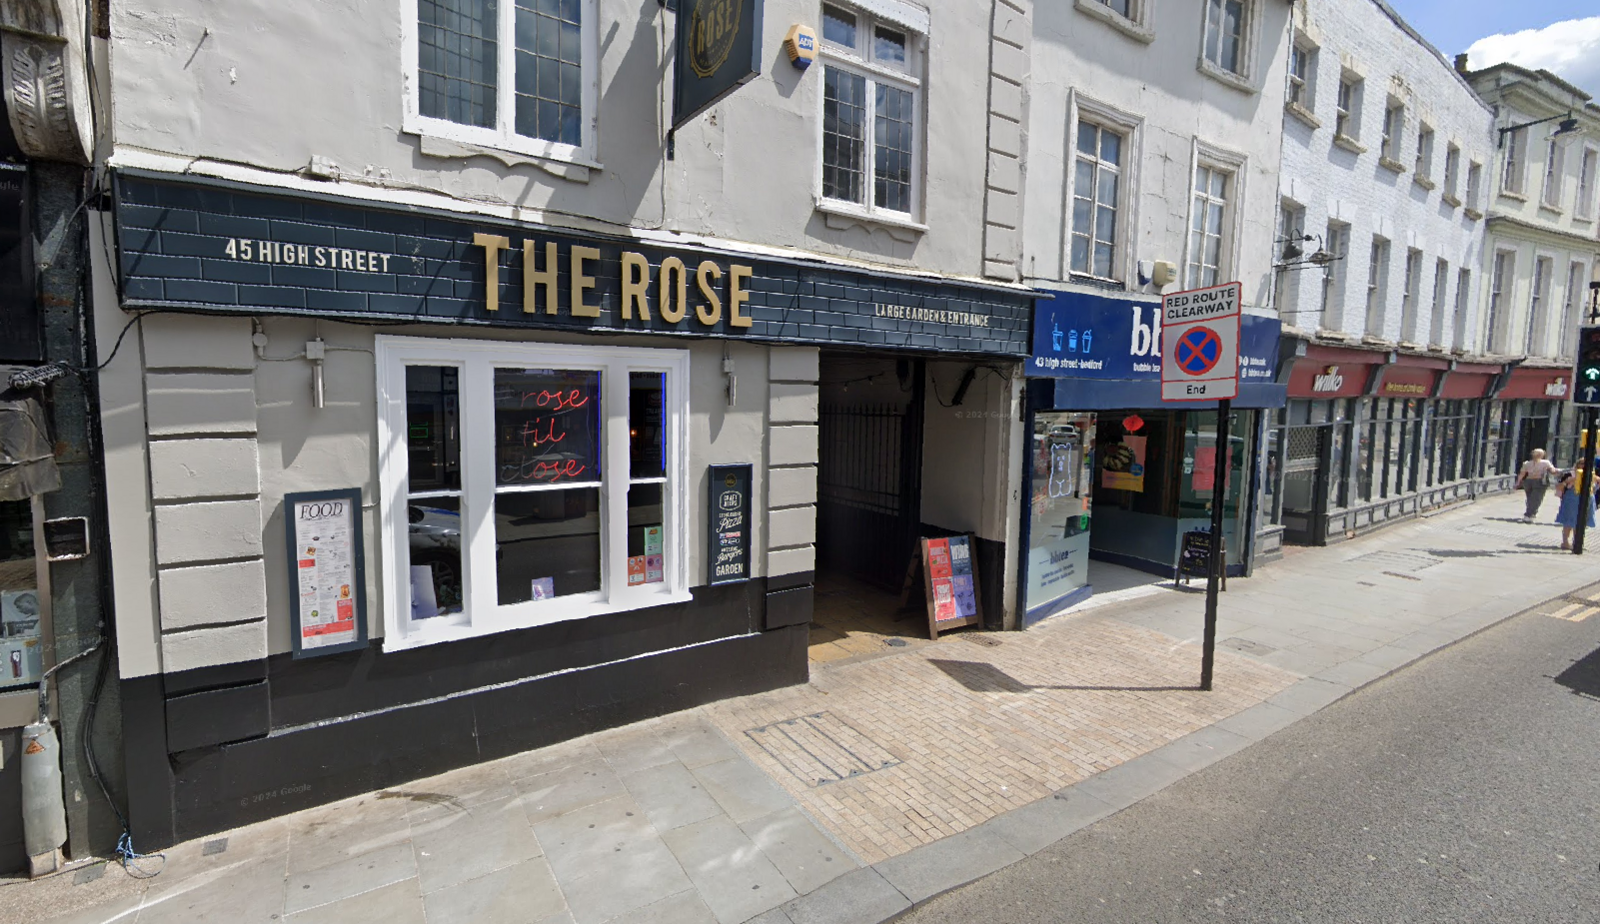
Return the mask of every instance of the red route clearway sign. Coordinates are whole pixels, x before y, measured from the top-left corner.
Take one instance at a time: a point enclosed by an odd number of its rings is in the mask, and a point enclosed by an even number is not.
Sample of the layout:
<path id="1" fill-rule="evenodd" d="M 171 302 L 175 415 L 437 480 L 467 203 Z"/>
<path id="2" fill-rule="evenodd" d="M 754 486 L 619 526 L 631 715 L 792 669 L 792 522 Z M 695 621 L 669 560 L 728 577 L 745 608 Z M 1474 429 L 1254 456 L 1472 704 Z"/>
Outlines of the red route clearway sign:
<path id="1" fill-rule="evenodd" d="M 1167 294 L 1162 302 L 1162 400 L 1171 402 L 1212 401 L 1237 397 L 1239 372 L 1238 352 L 1242 285 L 1236 281 L 1221 285 Z"/>

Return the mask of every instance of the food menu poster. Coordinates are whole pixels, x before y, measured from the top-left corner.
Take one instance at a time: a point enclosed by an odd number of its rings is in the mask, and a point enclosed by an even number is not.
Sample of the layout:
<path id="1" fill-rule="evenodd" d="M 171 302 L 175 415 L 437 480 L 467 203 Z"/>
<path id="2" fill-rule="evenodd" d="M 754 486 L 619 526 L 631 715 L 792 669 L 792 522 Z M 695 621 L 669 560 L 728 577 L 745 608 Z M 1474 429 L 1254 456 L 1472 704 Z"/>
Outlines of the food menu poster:
<path id="1" fill-rule="evenodd" d="M 751 487 L 753 466 L 749 464 L 708 465 L 709 498 L 708 525 L 708 585 L 716 585 L 748 580 L 750 576 L 751 508 Z M 649 563 L 647 558 L 646 581 Z"/>
<path id="2" fill-rule="evenodd" d="M 367 643 L 361 490 L 357 489 L 287 494 L 285 498 L 285 520 L 291 576 L 291 605 L 293 654 L 296 659 L 365 648 Z"/>
<path id="3" fill-rule="evenodd" d="M 935 623 L 975 619 L 978 613 L 970 537 L 958 536 L 926 541 L 926 561 L 930 591 L 930 605 Z"/>

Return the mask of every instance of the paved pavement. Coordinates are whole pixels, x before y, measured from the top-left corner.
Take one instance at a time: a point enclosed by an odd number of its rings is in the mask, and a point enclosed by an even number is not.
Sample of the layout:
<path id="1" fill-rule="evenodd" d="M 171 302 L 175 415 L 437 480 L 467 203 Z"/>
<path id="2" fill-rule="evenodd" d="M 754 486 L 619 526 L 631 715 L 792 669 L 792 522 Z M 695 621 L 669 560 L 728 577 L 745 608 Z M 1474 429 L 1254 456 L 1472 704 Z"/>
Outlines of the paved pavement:
<path id="1" fill-rule="evenodd" d="M 1128 591 L 1017 634 L 956 633 L 924 646 L 854 656 L 814 667 L 811 684 L 721 703 L 459 771 L 174 847 L 156 878 L 136 879 L 114 865 L 85 867 L 45 882 L 0 886 L 0 922 L 382 921 L 386 924 L 507 921 L 639 924 L 876 922 L 1022 859 L 1267 736 L 1410 661 L 1548 599 L 1593 582 L 1594 560 L 1558 553 L 1555 527 L 1520 523 L 1518 498 L 1496 498 L 1329 548 L 1301 551 L 1231 584 L 1223 600 L 1215 692 L 1195 692 L 1202 594 L 1163 586 Z"/>
<path id="2" fill-rule="evenodd" d="M 1594 830 L 1600 801 L 1600 657 L 1600 607 L 1556 599 L 1388 676 L 1293 726 L 1021 861 L 910 912 L 905 924 L 1056 924 L 1148 924 L 1351 922 L 1422 924 L 1593 924 L 1600 919 L 1600 839 Z"/>

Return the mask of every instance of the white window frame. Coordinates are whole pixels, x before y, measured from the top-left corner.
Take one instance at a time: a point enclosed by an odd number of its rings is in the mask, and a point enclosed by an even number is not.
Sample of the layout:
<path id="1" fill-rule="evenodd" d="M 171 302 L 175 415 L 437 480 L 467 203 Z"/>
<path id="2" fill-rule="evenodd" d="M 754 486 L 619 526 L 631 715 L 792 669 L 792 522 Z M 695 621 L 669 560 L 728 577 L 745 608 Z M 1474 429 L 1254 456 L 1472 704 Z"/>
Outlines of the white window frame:
<path id="1" fill-rule="evenodd" d="M 1408 248 L 1406 255 L 1403 282 L 1401 312 L 1401 327 L 1400 340 L 1414 343 L 1420 305 L 1420 279 L 1423 255 L 1421 250 L 1416 248 Z"/>
<path id="2" fill-rule="evenodd" d="M 1362 75 L 1342 66 L 1335 97 L 1334 143 L 1350 148 L 1359 153 L 1365 150 L 1359 143 L 1361 135 L 1361 123 L 1365 81 Z"/>
<path id="3" fill-rule="evenodd" d="M 1571 358 L 1575 356 L 1577 330 L 1584 315 L 1584 305 L 1588 295 L 1587 288 L 1589 273 L 1587 264 L 1580 260 L 1572 259 L 1569 263 L 1569 268 L 1566 291 L 1567 297 L 1563 320 L 1563 328 L 1558 347 L 1558 355 L 1563 358 Z"/>
<path id="4" fill-rule="evenodd" d="M 1481 211 L 1479 205 L 1482 189 L 1483 163 L 1470 160 L 1465 182 L 1463 205 L 1465 209 L 1473 211 Z"/>
<path id="5" fill-rule="evenodd" d="M 1383 331 L 1383 317 L 1387 297 L 1388 265 L 1392 255 L 1391 241 L 1379 235 L 1374 234 L 1369 251 L 1369 277 L 1367 283 L 1367 289 L 1365 326 L 1367 334 L 1381 338 Z"/>
<path id="6" fill-rule="evenodd" d="M 816 168 L 814 176 L 814 201 L 818 210 L 922 229 L 924 194 L 924 163 L 928 112 L 924 77 L 929 48 L 925 18 L 919 22 L 913 15 L 888 15 L 881 0 L 859 4 L 841 0 L 826 3 L 857 14 L 858 35 L 866 36 L 868 57 L 823 39 L 819 30 L 817 45 L 819 64 L 824 68 L 833 67 L 860 76 L 868 82 L 865 105 L 863 203 L 828 197 L 823 194 L 825 102 L 825 90 L 819 85 L 816 95 Z M 876 96 L 872 87 L 880 81 L 912 92 L 915 123 L 912 130 L 911 177 L 911 208 L 909 213 L 875 205 Z M 878 25 L 906 34 L 907 61 L 904 70 L 871 61 L 871 37 Z"/>
<path id="7" fill-rule="evenodd" d="M 1486 335 L 1486 351 L 1497 352 L 1503 345 L 1502 328 L 1508 326 L 1504 303 L 1511 296 L 1510 288 L 1514 283 L 1516 250 L 1500 249 L 1495 251 L 1491 262 L 1488 298 L 1488 311 L 1485 319 Z"/>
<path id="8" fill-rule="evenodd" d="M 1393 97 L 1389 97 L 1386 102 L 1379 153 L 1381 162 L 1404 169 L 1400 156 L 1403 152 L 1404 128 L 1406 119 L 1404 102 Z"/>
<path id="9" fill-rule="evenodd" d="M 1259 15 L 1258 4 L 1261 0 L 1237 0 L 1241 5 L 1242 20 L 1239 41 L 1238 70 L 1232 70 L 1217 62 L 1213 62 L 1207 55 L 1207 41 L 1213 2 L 1227 3 L 1233 0 L 1200 0 L 1202 7 L 1201 26 L 1199 38 L 1198 70 L 1233 88 L 1254 93 L 1253 81 L 1256 71 L 1256 59 L 1258 48 Z M 1219 40 L 1219 58 L 1221 45 Z"/>
<path id="10" fill-rule="evenodd" d="M 1321 314 L 1323 328 L 1336 328 L 1343 325 L 1343 303 L 1347 279 L 1345 269 L 1348 265 L 1348 258 L 1351 224 L 1330 220 L 1327 225 L 1325 245 L 1329 253 L 1337 259 L 1324 268 Z"/>
<path id="11" fill-rule="evenodd" d="M 1451 337 L 1453 349 L 1464 349 L 1466 332 L 1468 327 L 1467 318 L 1471 302 L 1470 298 L 1472 274 L 1470 268 L 1462 267 L 1457 272 L 1457 287 Z"/>
<path id="12" fill-rule="evenodd" d="M 1436 259 L 1436 263 L 1432 299 L 1432 313 L 1429 320 L 1429 335 L 1428 344 L 1435 347 L 1442 346 L 1444 330 L 1444 318 L 1450 280 L 1450 266 L 1446 259 L 1442 257 Z"/>
<path id="13" fill-rule="evenodd" d="M 1185 228 L 1185 250 L 1182 279 L 1188 284 L 1192 267 L 1204 254 L 1194 254 L 1194 221 L 1196 201 L 1201 196 L 1195 188 L 1195 174 L 1201 166 L 1230 174 L 1231 195 L 1225 199 L 1222 229 L 1223 239 L 1219 248 L 1218 283 L 1234 281 L 1231 277 L 1239 265 L 1238 251 L 1240 235 L 1238 225 L 1246 193 L 1247 157 L 1243 154 L 1205 142 L 1197 138 L 1194 142 L 1187 182 L 1189 206 Z"/>
<path id="14" fill-rule="evenodd" d="M 1315 103 L 1317 60 L 1319 48 L 1302 32 L 1297 31 L 1290 44 L 1290 53 L 1288 69 L 1288 79 L 1287 102 L 1291 105 L 1296 106 L 1308 113 L 1315 112 Z M 1295 65 L 1297 57 L 1301 64 L 1301 72 L 1296 74 Z"/>
<path id="15" fill-rule="evenodd" d="M 421 115 L 420 104 L 418 0 L 401 0 L 403 112 L 402 130 L 406 133 L 596 168 L 599 89 L 598 0 L 581 0 L 580 42 L 583 59 L 582 114 L 580 121 L 581 141 L 576 146 L 517 134 L 515 130 L 515 1 L 500 0 L 497 40 L 496 129 L 472 126 Z"/>
<path id="16" fill-rule="evenodd" d="M 1460 180 L 1461 148 L 1453 142 L 1447 142 L 1443 181 L 1444 185 L 1443 198 L 1448 202 L 1457 206 L 1461 206 L 1460 193 Z"/>
<path id="17" fill-rule="evenodd" d="M 1509 132 L 1505 137 L 1502 175 L 1501 194 L 1523 199 L 1526 194 L 1526 184 L 1527 128 Z"/>
<path id="18" fill-rule="evenodd" d="M 1597 175 L 1600 175 L 1600 149 L 1590 146 L 1585 146 L 1580 153 L 1577 195 L 1574 207 L 1574 217 L 1586 220 L 1592 219 L 1595 215 Z"/>
<path id="19" fill-rule="evenodd" d="M 1413 169 L 1414 181 L 1430 185 L 1432 181 L 1432 163 L 1434 156 L 1436 133 L 1432 126 L 1425 122 L 1420 122 L 1417 134 L 1417 146 Z"/>
<path id="20" fill-rule="evenodd" d="M 1555 259 L 1552 255 L 1540 252 L 1535 254 L 1533 267 L 1530 277 L 1529 306 L 1526 329 L 1524 333 L 1524 355 L 1537 356 L 1544 347 L 1544 341 L 1548 340 L 1547 331 L 1549 321 L 1548 315 L 1553 275 L 1555 271 Z"/>
<path id="21" fill-rule="evenodd" d="M 381 544 L 384 650 L 399 650 L 507 631 L 688 601 L 691 557 L 688 472 L 689 351 L 679 350 L 462 340 L 377 335 L 374 348 L 378 402 L 379 490 L 377 515 Z M 504 605 L 498 605 L 493 504 L 496 495 L 494 373 L 497 368 L 544 368 L 601 372 L 601 512 L 602 570 L 600 591 Z M 412 621 L 410 607 L 406 366 L 455 366 L 459 371 L 463 607 L 461 612 Z M 667 496 L 664 506 L 664 581 L 630 587 L 627 582 L 627 493 L 630 482 L 628 440 L 629 372 L 665 372 Z"/>
<path id="22" fill-rule="evenodd" d="M 1080 123 L 1086 121 L 1103 130 L 1110 130 L 1123 138 L 1123 162 L 1119 169 L 1119 197 L 1117 205 L 1118 224 L 1115 243 L 1117 250 L 1111 281 L 1122 283 L 1132 277 L 1134 234 L 1137 218 L 1135 213 L 1140 197 L 1135 193 L 1139 177 L 1143 119 L 1123 112 L 1073 91 L 1068 108 L 1069 125 L 1067 174 L 1065 180 L 1066 193 L 1065 234 L 1063 241 L 1063 279 L 1073 276 L 1102 279 L 1073 269 L 1071 249 L 1074 230 L 1072 207 L 1075 193 L 1078 135 Z"/>
<path id="23" fill-rule="evenodd" d="M 1565 176 L 1565 166 L 1564 149 L 1559 139 L 1552 138 L 1547 141 L 1547 155 L 1541 190 L 1541 204 L 1545 209 L 1560 210 Z"/>
<path id="24" fill-rule="evenodd" d="M 1155 33 L 1152 25 L 1155 0 L 1129 0 L 1129 14 L 1125 15 L 1111 8 L 1108 0 L 1074 0 L 1074 6 L 1081 12 L 1105 23 L 1137 41 L 1149 43 L 1155 39 Z"/>

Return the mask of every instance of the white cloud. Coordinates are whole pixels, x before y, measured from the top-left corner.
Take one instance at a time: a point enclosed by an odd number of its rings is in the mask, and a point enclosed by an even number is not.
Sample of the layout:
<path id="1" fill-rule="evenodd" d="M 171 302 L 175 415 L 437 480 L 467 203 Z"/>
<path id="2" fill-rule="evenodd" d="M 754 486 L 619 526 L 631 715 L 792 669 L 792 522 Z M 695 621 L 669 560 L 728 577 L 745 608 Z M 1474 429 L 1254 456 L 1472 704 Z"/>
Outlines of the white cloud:
<path id="1" fill-rule="evenodd" d="M 1600 97 L 1600 15 L 1555 23 L 1544 28 L 1488 36 L 1473 43 L 1468 49 L 1470 67 L 1474 70 L 1505 62 L 1531 69 L 1549 70 L 1588 93 Z"/>

